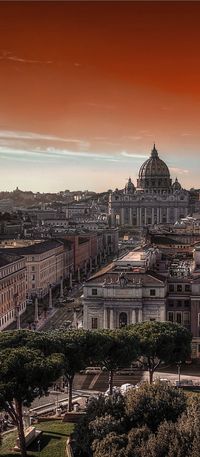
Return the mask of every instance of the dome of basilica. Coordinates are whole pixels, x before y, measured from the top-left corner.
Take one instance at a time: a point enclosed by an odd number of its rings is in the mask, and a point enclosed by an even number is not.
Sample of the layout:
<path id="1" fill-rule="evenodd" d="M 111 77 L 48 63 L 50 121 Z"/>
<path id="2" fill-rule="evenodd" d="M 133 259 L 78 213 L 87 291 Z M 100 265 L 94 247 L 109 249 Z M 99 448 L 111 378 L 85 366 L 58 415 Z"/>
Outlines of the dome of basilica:
<path id="1" fill-rule="evenodd" d="M 151 154 L 150 158 L 145 161 L 142 165 L 139 171 L 139 178 L 137 183 L 137 187 L 143 189 L 148 192 L 149 191 L 158 191 L 159 189 L 163 191 L 169 190 L 171 188 L 171 184 L 170 173 L 168 167 L 163 160 L 159 159 L 158 152 L 156 149 L 154 144 Z"/>
<path id="2" fill-rule="evenodd" d="M 124 192 L 127 194 L 134 193 L 135 191 L 135 187 L 132 181 L 131 180 L 130 176 L 129 179 L 125 186 L 125 188 Z"/>
<path id="3" fill-rule="evenodd" d="M 182 189 L 181 185 L 178 180 L 176 176 L 175 182 L 172 184 L 173 191 L 174 190 L 181 190 Z"/>

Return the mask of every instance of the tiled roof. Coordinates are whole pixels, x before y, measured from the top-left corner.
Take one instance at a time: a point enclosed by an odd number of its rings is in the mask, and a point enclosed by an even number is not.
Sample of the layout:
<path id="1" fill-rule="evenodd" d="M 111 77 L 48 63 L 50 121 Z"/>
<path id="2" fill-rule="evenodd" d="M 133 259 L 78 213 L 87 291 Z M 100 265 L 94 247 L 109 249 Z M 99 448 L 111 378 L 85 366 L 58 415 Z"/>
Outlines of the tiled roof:
<path id="1" fill-rule="evenodd" d="M 8 254 L 12 253 L 18 255 L 28 255 L 41 254 L 45 252 L 53 249 L 63 245 L 63 243 L 59 241 L 55 240 L 49 240 L 39 243 L 37 243 L 27 246 L 16 248 L 5 248 L 0 250 L 0 253 L 4 253 Z"/>
<path id="2" fill-rule="evenodd" d="M 86 283 L 87 285 L 96 283 L 103 284 L 104 282 L 108 284 L 117 283 L 119 280 L 120 274 L 123 273 L 127 280 L 127 285 L 130 285 L 134 283 L 138 283 L 138 282 L 142 281 L 143 284 L 152 284 L 159 285 L 163 284 L 163 286 L 166 282 L 166 278 L 163 276 L 152 271 L 141 272 L 135 273 L 137 272 L 127 271 L 117 271 L 113 269 L 112 268 L 112 263 L 106 271 L 106 268 L 102 270 L 97 274 L 88 279 Z"/>
<path id="3" fill-rule="evenodd" d="M 10 254 L 12 255 L 4 254 L 0 253 L 0 268 L 10 264 L 21 259 L 22 257 L 14 255 Z"/>

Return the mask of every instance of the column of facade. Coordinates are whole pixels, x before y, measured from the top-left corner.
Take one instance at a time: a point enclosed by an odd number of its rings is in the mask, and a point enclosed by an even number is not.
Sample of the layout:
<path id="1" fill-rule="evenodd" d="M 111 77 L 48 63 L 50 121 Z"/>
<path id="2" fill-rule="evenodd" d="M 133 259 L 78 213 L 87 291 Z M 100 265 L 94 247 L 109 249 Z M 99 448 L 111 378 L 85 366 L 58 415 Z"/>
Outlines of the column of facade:
<path id="1" fill-rule="evenodd" d="M 138 322 L 142 322 L 142 317 L 143 319 L 142 313 L 142 309 L 139 309 L 138 312 Z"/>
<path id="2" fill-rule="evenodd" d="M 160 206 L 160 221 L 162 224 L 162 208 Z"/>
<path id="3" fill-rule="evenodd" d="M 114 226 L 115 226 L 115 215 L 114 210 L 111 210 L 111 225 Z"/>
<path id="4" fill-rule="evenodd" d="M 129 212 L 130 210 L 129 215 L 129 223 L 131 227 L 133 225 L 132 216 L 132 208 L 130 208 Z"/>
<path id="5" fill-rule="evenodd" d="M 161 322 L 165 322 L 166 320 L 166 311 L 165 306 L 161 307 L 160 308 L 160 320 Z"/>
<path id="6" fill-rule="evenodd" d="M 142 226 L 142 207 L 140 207 L 139 210 L 139 226 Z"/>
<path id="7" fill-rule="evenodd" d="M 114 329 L 114 310 L 112 309 L 110 309 L 110 329 Z"/>
<path id="8" fill-rule="evenodd" d="M 132 310 L 132 316 L 131 323 L 134 324 L 136 323 L 136 310 L 134 310 L 136 309 Z"/>
<path id="9" fill-rule="evenodd" d="M 170 209 L 171 208 L 167 207 L 167 223 L 170 223 Z"/>
<path id="10" fill-rule="evenodd" d="M 124 225 L 124 208 L 121 208 L 121 214 L 120 221 L 120 225 Z"/>
<path id="11" fill-rule="evenodd" d="M 77 273 L 77 277 L 79 283 L 80 281 L 80 267 L 78 267 Z"/>
<path id="12" fill-rule="evenodd" d="M 145 227 L 147 224 L 147 208 L 145 208 L 144 211 L 145 223 Z"/>
<path id="13" fill-rule="evenodd" d="M 154 208 L 152 208 L 152 224 L 154 224 L 155 220 Z"/>
<path id="14" fill-rule="evenodd" d="M 106 329 L 108 328 L 108 318 L 107 309 L 108 308 L 104 307 L 104 319 L 103 328 Z"/>
<path id="15" fill-rule="evenodd" d="M 160 215 L 159 208 L 157 208 L 157 224 L 159 224 L 160 220 Z"/>
<path id="16" fill-rule="evenodd" d="M 84 273 L 85 271 L 85 276 L 87 276 L 87 261 L 85 261 L 85 264 L 84 271 L 85 269 Z"/>
<path id="17" fill-rule="evenodd" d="M 137 227 L 139 227 L 140 223 L 140 217 L 139 208 L 137 208 Z"/>

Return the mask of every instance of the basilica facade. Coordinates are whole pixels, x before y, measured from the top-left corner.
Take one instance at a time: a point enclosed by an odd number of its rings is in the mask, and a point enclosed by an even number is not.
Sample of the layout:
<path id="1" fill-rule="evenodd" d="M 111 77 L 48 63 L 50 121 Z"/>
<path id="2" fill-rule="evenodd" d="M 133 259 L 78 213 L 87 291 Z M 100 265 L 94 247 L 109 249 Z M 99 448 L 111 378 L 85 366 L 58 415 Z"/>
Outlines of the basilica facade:
<path id="1" fill-rule="evenodd" d="M 109 195 L 109 212 L 112 226 L 125 226 L 134 227 L 151 226 L 155 224 L 174 224 L 178 219 L 186 217 L 190 213 L 189 202 L 189 191 L 183 189 L 177 179 L 173 183 L 172 181 L 168 167 L 164 161 L 160 159 L 155 144 L 148 159 L 144 162 L 140 169 L 136 188 L 130 177 L 123 191 L 117 189 Z"/>

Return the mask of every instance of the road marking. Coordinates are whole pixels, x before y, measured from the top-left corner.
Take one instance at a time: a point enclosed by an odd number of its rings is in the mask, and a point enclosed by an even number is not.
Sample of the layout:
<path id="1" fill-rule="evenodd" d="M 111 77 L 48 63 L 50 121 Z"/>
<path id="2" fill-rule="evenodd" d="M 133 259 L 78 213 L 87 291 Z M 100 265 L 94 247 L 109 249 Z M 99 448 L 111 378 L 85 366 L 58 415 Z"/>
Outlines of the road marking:
<path id="1" fill-rule="evenodd" d="M 95 384 L 97 381 L 100 375 L 100 373 L 99 373 L 95 375 L 88 388 L 88 389 L 92 389 Z"/>

